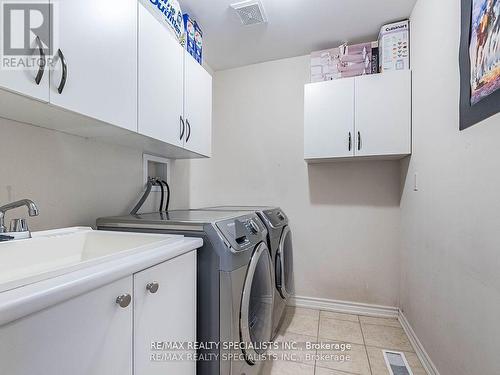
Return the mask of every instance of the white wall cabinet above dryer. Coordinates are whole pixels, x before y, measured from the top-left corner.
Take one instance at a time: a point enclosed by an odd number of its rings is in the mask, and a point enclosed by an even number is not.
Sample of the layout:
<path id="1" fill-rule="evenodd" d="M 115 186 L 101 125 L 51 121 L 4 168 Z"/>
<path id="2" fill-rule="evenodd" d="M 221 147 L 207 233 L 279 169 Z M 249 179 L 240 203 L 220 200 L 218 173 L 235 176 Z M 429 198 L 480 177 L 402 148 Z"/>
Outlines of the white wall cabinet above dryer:
<path id="1" fill-rule="evenodd" d="M 143 6 L 139 4 L 138 73 L 138 126 L 139 133 L 179 147 L 183 147 L 183 116 L 183 95 L 184 85 L 183 78 L 184 50 L 178 42 L 172 37 L 167 29 Z"/>
<path id="2" fill-rule="evenodd" d="M 405 70 L 317 83 L 307 84 L 305 88 L 304 111 L 304 157 L 309 162 L 318 162 L 343 158 L 367 157 L 380 159 L 389 158 L 400 158 L 411 154 L 411 71 Z"/>
<path id="3" fill-rule="evenodd" d="M 139 5 L 139 90 L 138 129 L 139 133 L 185 149 L 202 156 L 211 156 L 212 79 L 209 73 L 189 54 L 183 49 L 170 33 L 144 6 Z"/>
<path id="4" fill-rule="evenodd" d="M 184 147 L 189 150 L 205 156 L 211 156 L 212 126 L 212 78 L 202 66 L 185 51 L 184 64 L 184 116 L 186 127 L 186 132 L 184 138 Z"/>

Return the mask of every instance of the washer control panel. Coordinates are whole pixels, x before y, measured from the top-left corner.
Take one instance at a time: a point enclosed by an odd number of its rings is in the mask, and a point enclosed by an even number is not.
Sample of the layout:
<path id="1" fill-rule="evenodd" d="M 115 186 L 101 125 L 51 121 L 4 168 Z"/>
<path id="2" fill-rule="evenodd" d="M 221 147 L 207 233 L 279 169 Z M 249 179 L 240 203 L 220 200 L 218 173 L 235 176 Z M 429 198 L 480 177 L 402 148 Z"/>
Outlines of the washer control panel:
<path id="1" fill-rule="evenodd" d="M 254 246 L 265 239 L 267 234 L 265 227 L 257 215 L 252 214 L 233 219 L 218 222 L 216 225 L 231 247 L 235 251 L 241 251 L 246 250 L 250 247 Z"/>

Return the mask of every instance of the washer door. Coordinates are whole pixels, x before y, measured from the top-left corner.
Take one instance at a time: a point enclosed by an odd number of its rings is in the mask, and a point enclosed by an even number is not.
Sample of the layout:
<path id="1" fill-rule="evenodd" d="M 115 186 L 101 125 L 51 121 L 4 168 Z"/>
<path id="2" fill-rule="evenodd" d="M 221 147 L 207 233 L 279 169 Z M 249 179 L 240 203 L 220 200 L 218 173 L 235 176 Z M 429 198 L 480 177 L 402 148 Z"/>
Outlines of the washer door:
<path id="1" fill-rule="evenodd" d="M 262 347 L 261 343 L 267 343 L 271 340 L 272 330 L 273 298 L 274 300 L 273 285 L 272 262 L 268 248 L 263 242 L 255 250 L 250 262 L 248 268 L 243 291 L 240 315 L 240 324 L 241 340 L 244 347 L 243 352 L 249 364 L 255 364 L 256 360 L 258 356 L 264 354 L 266 350 Z"/>
<path id="2" fill-rule="evenodd" d="M 276 257 L 275 274 L 276 272 L 276 286 L 280 294 L 283 299 L 288 299 L 292 293 L 293 283 L 293 255 L 292 234 L 288 226 L 283 229 Z"/>

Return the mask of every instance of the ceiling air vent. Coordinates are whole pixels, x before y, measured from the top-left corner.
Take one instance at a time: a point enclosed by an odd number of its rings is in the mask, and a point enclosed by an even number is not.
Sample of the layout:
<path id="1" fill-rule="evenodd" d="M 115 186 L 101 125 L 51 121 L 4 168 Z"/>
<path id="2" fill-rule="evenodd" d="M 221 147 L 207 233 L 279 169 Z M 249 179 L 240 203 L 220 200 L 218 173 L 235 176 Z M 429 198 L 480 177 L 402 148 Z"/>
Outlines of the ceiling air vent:
<path id="1" fill-rule="evenodd" d="M 244 1 L 236 3 L 230 5 L 237 13 L 243 25 L 253 25 L 268 22 L 262 4 L 259 0 L 251 0 L 249 1 Z"/>

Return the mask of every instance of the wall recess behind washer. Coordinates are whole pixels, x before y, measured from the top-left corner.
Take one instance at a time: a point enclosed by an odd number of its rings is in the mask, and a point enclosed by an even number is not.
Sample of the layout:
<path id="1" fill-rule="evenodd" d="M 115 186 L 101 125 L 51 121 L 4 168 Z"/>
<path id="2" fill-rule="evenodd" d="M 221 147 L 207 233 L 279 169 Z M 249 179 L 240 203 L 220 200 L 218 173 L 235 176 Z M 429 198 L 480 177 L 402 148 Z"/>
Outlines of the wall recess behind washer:
<path id="1" fill-rule="evenodd" d="M 171 160 L 166 158 L 156 156 L 147 154 L 143 154 L 143 178 L 144 190 L 147 184 L 148 178 L 157 178 L 165 181 L 169 184 L 171 184 L 170 175 Z M 161 187 L 157 186 L 153 186 L 151 190 L 153 192 L 159 192 Z"/>

